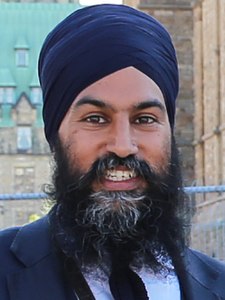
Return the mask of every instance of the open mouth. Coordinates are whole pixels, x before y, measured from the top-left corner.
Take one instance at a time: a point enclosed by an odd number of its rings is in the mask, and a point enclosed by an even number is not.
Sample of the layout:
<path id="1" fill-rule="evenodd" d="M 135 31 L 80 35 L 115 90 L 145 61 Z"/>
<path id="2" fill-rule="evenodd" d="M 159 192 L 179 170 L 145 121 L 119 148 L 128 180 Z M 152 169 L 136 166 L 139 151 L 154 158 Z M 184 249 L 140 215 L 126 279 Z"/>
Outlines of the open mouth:
<path id="1" fill-rule="evenodd" d="M 111 170 L 107 170 L 105 174 L 105 179 L 108 180 L 116 182 L 129 180 L 137 177 L 137 175 L 135 171 L 133 170 L 123 170 L 109 169 Z"/>

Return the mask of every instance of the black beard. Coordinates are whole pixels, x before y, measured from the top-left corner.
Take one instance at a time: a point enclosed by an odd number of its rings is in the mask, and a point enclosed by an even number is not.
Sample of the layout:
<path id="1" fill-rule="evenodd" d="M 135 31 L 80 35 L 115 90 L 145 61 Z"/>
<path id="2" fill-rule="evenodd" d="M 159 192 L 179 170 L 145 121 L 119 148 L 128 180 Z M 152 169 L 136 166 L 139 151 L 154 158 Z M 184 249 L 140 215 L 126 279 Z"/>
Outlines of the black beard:
<path id="1" fill-rule="evenodd" d="M 133 156 L 122 159 L 114 155 L 110 155 L 97 160 L 86 174 L 81 174 L 79 170 L 70 165 L 68 156 L 58 139 L 55 145 L 55 160 L 56 164 L 53 176 L 53 185 L 48 187 L 48 194 L 55 204 L 50 214 L 50 219 L 54 236 L 59 246 L 67 257 L 73 257 L 83 263 L 97 263 L 106 253 L 114 260 L 123 264 L 135 263 L 138 267 L 146 263 L 154 270 L 162 269 L 162 263 L 157 260 L 157 256 L 169 255 L 175 267 L 180 268 L 182 264 L 182 254 L 188 239 L 189 228 L 191 213 L 189 202 L 183 191 L 179 164 L 178 153 L 174 140 L 172 142 L 171 159 L 165 172 L 159 175 L 144 161 L 139 160 Z M 147 185 L 145 190 L 125 192 L 104 192 L 94 193 L 91 187 L 94 179 L 101 179 L 106 170 L 118 165 L 124 165 L 143 178 Z"/>

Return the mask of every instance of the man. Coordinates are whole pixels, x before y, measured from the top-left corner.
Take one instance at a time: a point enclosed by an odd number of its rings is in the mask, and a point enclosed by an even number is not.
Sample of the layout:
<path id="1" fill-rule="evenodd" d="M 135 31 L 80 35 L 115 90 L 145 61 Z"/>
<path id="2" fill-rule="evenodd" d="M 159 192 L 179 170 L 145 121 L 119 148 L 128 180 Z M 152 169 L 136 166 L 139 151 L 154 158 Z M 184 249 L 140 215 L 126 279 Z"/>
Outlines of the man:
<path id="1" fill-rule="evenodd" d="M 0 278 L 1 300 L 27 300 L 102 299 L 201 300 L 225 299 L 225 267 L 220 263 L 187 247 L 191 210 L 188 200 L 183 191 L 177 150 L 174 137 L 175 102 L 178 91 L 178 75 L 176 55 L 169 34 L 160 23 L 148 15 L 123 5 L 97 5 L 79 10 L 62 21 L 48 36 L 41 51 L 39 63 L 39 73 L 44 99 L 43 113 L 46 137 L 54 154 L 55 164 L 53 183 L 46 191 L 55 204 L 46 218 L 23 227 L 5 230 L 1 234 L 1 259 Z"/>

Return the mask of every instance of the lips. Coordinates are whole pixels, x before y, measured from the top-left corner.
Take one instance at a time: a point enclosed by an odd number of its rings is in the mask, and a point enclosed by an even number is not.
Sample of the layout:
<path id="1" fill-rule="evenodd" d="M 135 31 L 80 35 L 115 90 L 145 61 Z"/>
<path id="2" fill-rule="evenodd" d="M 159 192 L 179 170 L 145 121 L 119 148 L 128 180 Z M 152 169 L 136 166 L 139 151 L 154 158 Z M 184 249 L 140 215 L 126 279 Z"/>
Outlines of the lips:
<path id="1" fill-rule="evenodd" d="M 131 170 L 119 170 L 113 169 L 111 170 L 107 170 L 104 177 L 105 177 L 106 180 L 109 180 L 114 182 L 118 182 L 123 181 L 130 180 L 137 177 L 137 175 L 135 171 Z"/>
<path id="2" fill-rule="evenodd" d="M 143 179 L 138 174 L 134 169 L 130 169 L 124 166 L 117 166 L 114 168 L 106 169 L 103 176 L 102 176 L 100 180 L 94 182 L 93 185 L 93 190 L 96 192 L 101 190 L 114 191 L 129 191 L 134 190 L 141 189 L 145 187 L 145 183 Z"/>

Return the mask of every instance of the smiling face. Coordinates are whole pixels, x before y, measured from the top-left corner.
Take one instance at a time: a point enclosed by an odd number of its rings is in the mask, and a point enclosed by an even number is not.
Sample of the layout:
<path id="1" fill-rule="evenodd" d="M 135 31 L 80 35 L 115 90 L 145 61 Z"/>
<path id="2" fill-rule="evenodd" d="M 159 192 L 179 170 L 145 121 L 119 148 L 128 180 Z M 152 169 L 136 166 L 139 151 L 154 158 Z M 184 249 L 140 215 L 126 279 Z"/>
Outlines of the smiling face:
<path id="1" fill-rule="evenodd" d="M 147 76 L 133 67 L 130 67 L 116 72 L 107 76 L 84 89 L 74 100 L 74 101 L 62 122 L 59 129 L 59 137 L 70 161 L 70 165 L 80 169 L 81 173 L 85 174 L 96 160 L 108 154 L 114 154 L 118 157 L 125 158 L 132 155 L 147 162 L 158 175 L 162 174 L 167 171 L 171 153 L 171 130 L 166 109 L 164 98 L 158 86 Z M 118 164 L 117 168 L 108 169 L 101 180 L 94 180 L 92 188 L 96 192 L 103 190 L 110 191 L 127 191 L 134 190 L 146 187 L 146 183 L 133 170 Z"/>
<path id="2" fill-rule="evenodd" d="M 152 267 L 157 265 L 154 253 L 166 254 L 160 245 L 165 245 L 169 250 L 174 240 L 174 248 L 179 248 L 175 254 L 177 258 L 182 251 L 185 236 L 181 212 L 187 199 L 182 195 L 182 178 L 180 172 L 178 153 L 174 138 L 171 134 L 171 129 L 163 96 L 158 86 L 148 77 L 133 67 L 129 67 L 107 76 L 84 89 L 75 99 L 60 126 L 54 149 L 55 167 L 53 175 L 53 184 L 49 194 L 56 203 L 52 220 L 56 238 L 69 256 L 76 254 L 80 260 L 89 263 L 101 262 L 107 251 L 111 257 L 116 253 L 121 260 L 135 261 L 139 266 L 146 262 Z M 177 240 L 181 246 L 177 247 Z"/>

